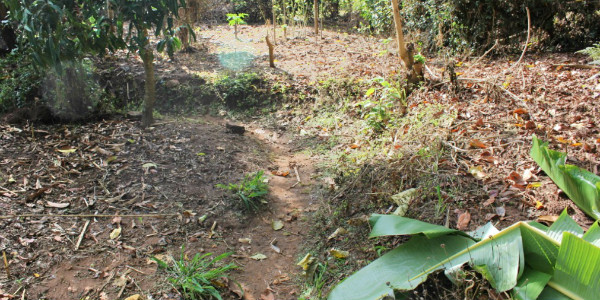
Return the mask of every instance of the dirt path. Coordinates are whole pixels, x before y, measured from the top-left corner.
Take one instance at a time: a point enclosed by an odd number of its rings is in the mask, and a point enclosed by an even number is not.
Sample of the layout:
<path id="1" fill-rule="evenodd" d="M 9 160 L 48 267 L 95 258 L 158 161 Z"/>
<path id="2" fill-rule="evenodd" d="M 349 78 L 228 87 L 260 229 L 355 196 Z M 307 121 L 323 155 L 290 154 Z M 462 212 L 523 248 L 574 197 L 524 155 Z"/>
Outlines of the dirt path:
<path id="1" fill-rule="evenodd" d="M 273 165 L 270 169 L 272 174 L 287 174 L 287 176 L 272 176 L 269 181 L 269 198 L 268 211 L 252 221 L 236 235 L 240 238 L 250 238 L 252 241 L 250 254 L 256 252 L 265 254 L 269 257 L 263 261 L 249 260 L 245 261 L 243 269 L 234 278 L 248 288 L 248 293 L 256 299 L 295 299 L 300 291 L 297 285 L 297 279 L 299 268 L 295 265 L 301 255 L 300 251 L 304 242 L 304 234 L 309 226 L 304 212 L 308 210 L 311 203 L 310 194 L 313 182 L 311 178 L 314 168 L 312 161 L 305 155 L 301 153 L 293 153 L 289 144 L 290 140 L 281 134 L 263 129 L 254 124 L 249 126 L 250 131 L 260 140 L 266 144 L 272 152 L 272 159 Z M 275 232 L 273 224 L 278 221 L 283 221 L 283 228 Z M 275 298 L 268 298 L 272 292 Z M 244 245 L 239 249 L 244 252 Z"/>

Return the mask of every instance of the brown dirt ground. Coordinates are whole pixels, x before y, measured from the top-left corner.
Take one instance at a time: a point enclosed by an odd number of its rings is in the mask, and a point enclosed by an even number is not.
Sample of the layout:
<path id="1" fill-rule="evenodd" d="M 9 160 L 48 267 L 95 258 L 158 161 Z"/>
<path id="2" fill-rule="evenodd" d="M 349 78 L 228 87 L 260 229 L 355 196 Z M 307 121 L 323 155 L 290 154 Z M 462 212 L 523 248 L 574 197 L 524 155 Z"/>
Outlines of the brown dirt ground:
<path id="1" fill-rule="evenodd" d="M 148 259 L 152 254 L 165 259 L 169 255 L 178 258 L 183 244 L 188 258 L 197 253 L 220 253 L 232 251 L 240 269 L 233 272 L 232 278 L 246 288 L 247 299 L 258 298 L 268 287 L 279 299 L 299 292 L 293 284 L 297 271 L 295 263 L 306 223 L 303 213 L 309 202 L 307 191 L 310 186 L 311 163 L 305 156 L 289 154 L 281 134 L 251 127 L 244 136 L 226 133 L 223 120 L 199 118 L 186 121 L 163 121 L 146 130 L 139 129 L 138 123 L 127 120 L 115 120 L 80 126 L 16 127 L 2 124 L 2 178 L 14 178 L 15 182 L 3 184 L 1 201 L 2 215 L 45 214 L 98 214 L 103 215 L 160 214 L 179 214 L 162 218 L 106 218 L 42 217 L 2 220 L 1 243 L 10 260 L 11 279 L 0 277 L 4 290 L 13 292 L 21 285 L 30 299 L 81 299 L 86 297 L 114 299 L 139 293 L 159 299 L 178 299 L 162 282 L 164 277 Z M 287 177 L 268 175 L 270 188 L 269 203 L 255 215 L 242 213 L 241 206 L 214 185 L 220 183 L 237 182 L 245 172 L 258 171 L 293 171 Z M 86 220 L 91 220 L 78 251 L 73 248 Z M 275 232 L 270 225 L 274 220 L 284 221 L 284 229 Z M 122 228 L 121 236 L 114 240 L 108 236 L 117 226 Z M 257 253 L 264 253 L 269 258 L 257 261 L 248 258 Z M 121 277 L 128 279 L 125 287 L 113 284 Z M 293 166 L 298 170 L 303 182 L 293 187 L 297 180 Z M 239 242 L 240 237 L 252 239 L 250 244 Z M 271 248 L 271 242 L 280 248 L 280 255 Z M 77 149 L 67 155 L 56 150 Z M 66 208 L 53 208 L 54 203 L 65 204 Z M 146 163 L 152 163 L 157 167 L 143 168 Z M 198 217 L 207 215 L 206 220 L 200 223 Z"/>
<path id="2" fill-rule="evenodd" d="M 156 283 L 164 278 L 148 260 L 151 255 L 178 255 L 183 244 L 189 257 L 196 253 L 235 251 L 234 261 L 243 267 L 232 275 L 256 299 L 269 288 L 277 299 L 296 299 L 300 290 L 295 280 L 299 270 L 295 266 L 309 223 L 308 213 L 321 203 L 310 191 L 315 170 L 313 158 L 297 153 L 303 146 L 296 137 L 300 130 L 311 132 L 322 129 L 310 128 L 301 121 L 311 112 L 308 107 L 305 114 L 290 115 L 284 111 L 277 114 L 287 125 L 268 130 L 260 122 L 246 122 L 250 133 L 240 136 L 226 133 L 222 120 L 205 117 L 160 121 L 152 129 L 142 130 L 132 120 L 113 120 L 84 125 L 21 127 L 2 124 L 0 134 L 1 174 L 0 209 L 2 215 L 23 214 L 181 214 L 181 218 L 93 218 L 77 252 L 74 246 L 86 219 L 63 217 L 0 219 L 0 249 L 4 249 L 10 261 L 11 278 L 0 272 L 0 286 L 6 292 L 19 295 L 24 292 L 30 299 L 80 299 L 86 296 L 110 299 L 140 293 L 159 299 L 179 298 L 165 283 Z M 438 77 L 409 97 L 409 107 L 442 103 L 459 116 L 456 122 L 445 129 L 450 156 L 440 162 L 441 173 L 468 181 L 467 186 L 475 190 L 470 197 L 468 191 L 455 201 L 472 214 L 470 230 L 490 220 L 503 226 L 521 220 L 532 220 L 542 215 L 556 215 L 566 206 L 580 225 L 588 226 L 592 221 L 561 194 L 546 176 L 542 175 L 528 155 L 533 133 L 551 142 L 551 147 L 569 152 L 570 162 L 597 173 L 600 134 L 596 103 L 600 94 L 597 70 L 555 66 L 564 63 L 586 63 L 585 57 L 565 54 L 527 55 L 519 66 L 512 67 L 518 57 L 488 60 L 471 57 L 455 62 L 461 75 L 460 90 L 455 92 L 441 78 L 446 61 L 430 61 L 431 71 Z M 254 57 L 248 67 L 265 72 L 275 80 L 287 80 L 297 93 L 307 93 L 319 79 L 349 77 L 368 79 L 399 73 L 393 47 L 373 38 L 328 31 L 316 39 L 307 30 L 291 28 L 288 40 L 283 40 L 279 32 L 276 48 L 277 70 L 269 70 L 264 41 L 265 27 L 241 26 L 239 40 L 234 39 L 232 30 L 224 25 L 200 30 L 199 52 L 179 55 L 177 63 L 158 58 L 158 74 L 162 79 L 181 78 L 194 72 L 212 72 L 223 68 L 224 59 Z M 268 206 L 255 216 L 245 216 L 215 184 L 239 180 L 245 172 L 278 170 L 291 172 L 288 177 L 270 176 L 270 194 Z M 472 177 L 468 169 L 479 166 L 486 176 L 480 180 Z M 285 228 L 274 232 L 270 223 L 275 219 L 284 220 Z M 128 60 L 125 64 L 135 76 L 139 76 L 140 66 Z M 120 238 L 112 241 L 108 234 L 120 225 L 123 231 Z M 352 247 L 353 240 L 333 241 L 331 246 Z M 255 261 L 247 257 L 257 253 L 268 255 L 267 260 Z M 292 188 L 296 180 L 292 165 L 297 167 L 302 182 Z M 270 245 L 275 239 L 283 254 L 274 253 Z M 121 277 L 128 279 L 124 290 L 114 282 Z M 325 237 L 335 230 L 335 223 L 320 232 Z M 450 213 L 450 225 L 455 228 L 458 215 Z M 330 130 L 329 135 L 344 134 L 343 128 Z M 366 230 L 361 230 L 356 240 L 365 240 Z M 239 238 L 252 238 L 250 245 L 239 242 Z M 429 205 L 421 202 L 412 215 Z M 528 184 L 541 181 L 543 188 L 535 188 Z M 503 216 L 496 214 L 497 207 L 506 208 Z M 202 224 L 197 221 L 202 214 L 209 216 Z M 145 163 L 153 163 L 157 167 L 143 168 Z M 373 212 L 355 211 L 352 216 Z M 59 150 L 76 149 L 73 153 L 64 153 Z M 536 210 L 536 200 L 544 206 Z"/>

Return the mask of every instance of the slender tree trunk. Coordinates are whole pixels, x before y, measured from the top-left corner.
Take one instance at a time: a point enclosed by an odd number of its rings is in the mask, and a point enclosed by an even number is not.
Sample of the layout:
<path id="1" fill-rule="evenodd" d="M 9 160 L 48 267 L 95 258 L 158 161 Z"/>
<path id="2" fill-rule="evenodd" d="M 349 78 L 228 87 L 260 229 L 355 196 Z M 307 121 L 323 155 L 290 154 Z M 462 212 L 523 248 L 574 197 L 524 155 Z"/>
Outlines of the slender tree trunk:
<path id="1" fill-rule="evenodd" d="M 314 0 L 314 9 L 313 7 L 314 15 L 314 25 L 315 35 L 318 35 L 319 33 L 319 11 L 318 0 Z M 396 1 L 398 0 L 394 0 Z"/>
<path id="2" fill-rule="evenodd" d="M 265 39 L 268 47 L 269 53 L 269 63 L 271 68 L 275 68 L 274 59 L 274 45 L 270 42 L 269 35 L 267 34 Z"/>
<path id="3" fill-rule="evenodd" d="M 412 69 L 412 64 L 410 64 L 409 58 L 407 50 L 402 29 L 402 21 L 400 16 L 398 0 L 392 0 L 393 15 L 396 31 L 397 42 L 399 50 L 400 58 L 404 63 L 407 69 Z"/>
<path id="4" fill-rule="evenodd" d="M 273 8 L 272 12 L 273 18 L 273 43 L 277 44 L 276 29 L 276 24 L 277 24 L 275 12 L 274 6 L 275 4 L 273 1 Z"/>
<path id="5" fill-rule="evenodd" d="M 409 85 L 413 85 L 418 83 L 423 80 L 423 68 L 421 63 L 415 65 L 414 60 L 415 49 L 412 43 L 407 44 L 405 41 L 404 36 L 402 29 L 402 20 L 400 16 L 400 13 L 398 0 L 392 0 L 394 22 L 395 24 L 398 47 L 401 61 L 404 63 L 406 71 L 407 78 Z"/>
<path id="6" fill-rule="evenodd" d="M 141 57 L 143 61 L 144 70 L 145 74 L 145 90 L 144 109 L 142 119 L 142 125 L 144 128 L 149 126 L 154 123 L 153 110 L 156 98 L 156 87 L 153 62 L 154 58 L 153 51 L 149 45 L 147 45 L 146 48 L 140 51 Z"/>

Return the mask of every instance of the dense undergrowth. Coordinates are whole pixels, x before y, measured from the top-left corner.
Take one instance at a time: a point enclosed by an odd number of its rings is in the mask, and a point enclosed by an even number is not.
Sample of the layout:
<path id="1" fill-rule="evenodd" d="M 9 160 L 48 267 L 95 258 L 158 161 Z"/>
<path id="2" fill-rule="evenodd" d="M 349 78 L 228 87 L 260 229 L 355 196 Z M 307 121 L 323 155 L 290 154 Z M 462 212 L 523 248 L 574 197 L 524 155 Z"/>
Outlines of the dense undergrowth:
<path id="1" fill-rule="evenodd" d="M 129 66 L 124 67 L 105 61 L 86 60 L 81 64 L 73 64 L 70 72 L 61 75 L 51 70 L 43 72 L 34 68 L 31 64 L 22 62 L 27 60 L 28 55 L 14 50 L 12 54 L 0 59 L 1 72 L 0 83 L 0 114 L 8 114 L 6 120 L 12 123 L 20 123 L 28 121 L 41 122 L 68 122 L 94 119 L 98 116 L 121 114 L 142 109 L 144 96 L 143 79 L 128 72 Z M 224 71 L 217 73 L 197 73 L 190 76 L 174 78 L 159 78 L 157 86 L 157 113 L 178 115 L 203 114 L 207 113 L 217 115 L 226 111 L 236 114 L 249 116 L 271 111 L 281 98 L 282 90 L 270 83 L 262 74 L 252 71 L 235 72 L 231 71 Z M 41 108 L 50 112 L 51 118 L 40 119 L 34 112 Z"/>
<path id="2" fill-rule="evenodd" d="M 288 94 L 287 102 L 301 104 L 287 107 L 293 120 L 297 121 L 300 151 L 319 157 L 319 173 L 324 184 L 319 192 L 324 200 L 320 208 L 313 214 L 314 221 L 311 230 L 311 243 L 306 250 L 317 260 L 320 267 L 306 277 L 305 299 L 318 299 L 318 295 L 325 296 L 327 289 L 353 271 L 365 265 L 402 241 L 402 238 L 381 238 L 373 240 L 367 239 L 369 229 L 367 223 L 368 215 L 375 212 L 388 213 L 394 207 L 393 196 L 409 189 L 414 189 L 406 216 L 441 225 L 447 224 L 454 214 L 449 212 L 468 205 L 467 199 L 484 198 L 479 183 L 471 177 L 458 176 L 452 168 L 452 157 L 444 143 L 448 138 L 449 129 L 457 116 L 455 111 L 446 104 L 434 101 L 417 103 L 411 97 L 429 92 L 425 87 L 414 91 L 415 95 L 407 96 L 399 92 L 393 79 L 367 81 L 354 78 L 330 78 L 316 83 L 309 96 L 300 100 L 295 93 Z M 458 292 L 437 279 L 428 284 L 438 286 L 438 290 L 424 289 L 415 291 L 417 296 L 425 293 L 449 296 Z M 353 259 L 341 259 L 331 254 L 332 249 L 354 249 Z M 474 296 L 480 292 L 472 291 Z"/>

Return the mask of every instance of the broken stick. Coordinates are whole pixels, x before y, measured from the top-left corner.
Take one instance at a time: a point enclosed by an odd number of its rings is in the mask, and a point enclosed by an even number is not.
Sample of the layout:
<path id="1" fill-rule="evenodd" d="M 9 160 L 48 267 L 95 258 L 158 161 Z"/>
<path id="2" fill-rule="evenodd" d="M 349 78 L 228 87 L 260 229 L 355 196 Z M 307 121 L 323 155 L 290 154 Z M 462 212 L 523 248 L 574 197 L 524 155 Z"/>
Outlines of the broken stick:
<path id="1" fill-rule="evenodd" d="M 76 244 L 75 246 L 75 250 L 76 252 L 79 248 L 84 236 L 86 231 L 89 226 L 90 222 L 90 220 L 87 220 L 84 225 L 78 239 Z"/>
<path id="2" fill-rule="evenodd" d="M 290 189 L 295 187 L 296 186 L 301 183 L 301 181 L 297 167 L 298 166 L 294 166 L 295 176 L 296 174 L 297 182 L 295 184 L 290 187 Z"/>
<path id="3" fill-rule="evenodd" d="M 10 279 L 10 272 L 8 262 L 5 251 L 2 251 L 3 259 L 4 264 L 6 273 L 7 275 L 7 279 Z"/>

